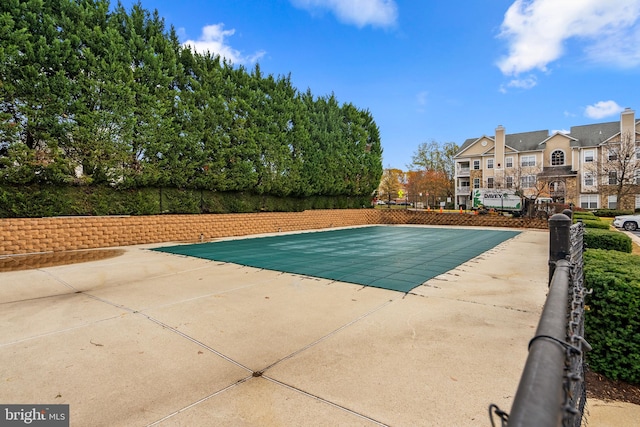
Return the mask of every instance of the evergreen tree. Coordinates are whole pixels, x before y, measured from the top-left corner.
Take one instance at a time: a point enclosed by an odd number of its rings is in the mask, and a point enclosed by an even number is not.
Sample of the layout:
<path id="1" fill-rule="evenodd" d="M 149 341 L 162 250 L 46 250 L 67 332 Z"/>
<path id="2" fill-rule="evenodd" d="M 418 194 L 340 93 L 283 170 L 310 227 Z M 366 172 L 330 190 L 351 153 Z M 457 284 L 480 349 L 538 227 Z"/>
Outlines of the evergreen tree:
<path id="1" fill-rule="evenodd" d="M 149 12 L 139 2 L 128 11 L 120 4 L 111 10 L 108 0 L 4 0 L 0 5 L 0 174 L 3 183 L 106 184 L 123 187 L 162 186 L 228 191 L 242 191 L 283 196 L 340 195 L 366 195 L 376 189 L 382 173 L 379 131 L 370 113 L 349 103 L 341 105 L 333 94 L 316 98 L 309 90 L 299 93 L 288 77 L 264 75 L 258 64 L 249 72 L 243 67 L 234 67 L 216 55 L 196 53 L 181 45 L 173 28 L 167 29 L 157 11 Z"/>

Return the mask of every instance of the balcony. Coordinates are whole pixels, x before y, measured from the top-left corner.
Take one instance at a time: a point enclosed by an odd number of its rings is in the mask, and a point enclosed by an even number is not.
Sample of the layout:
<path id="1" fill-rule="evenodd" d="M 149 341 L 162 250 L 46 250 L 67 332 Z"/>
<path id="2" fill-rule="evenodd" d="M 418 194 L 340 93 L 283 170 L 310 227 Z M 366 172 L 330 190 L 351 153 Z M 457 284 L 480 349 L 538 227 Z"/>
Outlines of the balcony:
<path id="1" fill-rule="evenodd" d="M 459 177 L 468 176 L 470 175 L 470 168 L 468 167 L 458 167 L 456 171 L 456 175 Z"/>
<path id="2" fill-rule="evenodd" d="M 458 194 L 469 194 L 470 192 L 470 186 L 459 186 L 461 187 L 457 187 L 456 192 Z"/>

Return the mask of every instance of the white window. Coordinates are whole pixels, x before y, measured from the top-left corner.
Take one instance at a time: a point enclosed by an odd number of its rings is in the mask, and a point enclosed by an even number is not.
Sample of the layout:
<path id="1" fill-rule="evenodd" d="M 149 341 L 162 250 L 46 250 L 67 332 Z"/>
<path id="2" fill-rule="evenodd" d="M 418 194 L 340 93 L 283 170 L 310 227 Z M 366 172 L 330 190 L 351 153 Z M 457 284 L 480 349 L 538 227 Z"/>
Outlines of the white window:
<path id="1" fill-rule="evenodd" d="M 521 179 L 521 187 L 524 188 L 531 188 L 535 187 L 536 181 L 536 176 L 534 175 L 526 175 L 528 176 L 523 176 Z"/>
<path id="2" fill-rule="evenodd" d="M 477 189 L 480 188 L 480 179 L 478 178 L 474 178 L 473 181 L 473 188 Z"/>
<path id="3" fill-rule="evenodd" d="M 593 195 L 581 195 L 580 198 L 580 206 L 581 208 L 590 209 L 597 209 L 598 207 L 598 197 L 599 196 L 591 194 Z"/>
<path id="4" fill-rule="evenodd" d="M 488 179 L 487 177 L 487 188 L 494 188 L 494 179 L 493 177 L 489 177 Z"/>
<path id="5" fill-rule="evenodd" d="M 506 179 L 506 188 L 510 189 L 513 188 L 513 177 L 511 176 L 507 176 Z"/>
<path id="6" fill-rule="evenodd" d="M 634 182 L 635 184 L 640 185 L 640 169 L 636 169 L 634 173 Z"/>
<path id="7" fill-rule="evenodd" d="M 536 164 L 536 160 L 535 155 L 527 155 L 521 157 L 521 165 L 522 167 L 535 166 Z"/>
<path id="8" fill-rule="evenodd" d="M 473 163 L 473 169 L 475 170 L 479 170 L 480 168 L 480 160 L 474 160 Z"/>
<path id="9" fill-rule="evenodd" d="M 615 195 L 609 195 L 608 198 L 608 209 L 617 209 L 617 196 Z"/>
<path id="10" fill-rule="evenodd" d="M 617 160 L 617 152 L 615 149 L 611 149 L 611 147 L 608 151 L 608 160 L 612 161 Z"/>
<path id="11" fill-rule="evenodd" d="M 635 198 L 635 207 L 636 209 L 640 209 L 640 195 L 636 195 Z"/>
<path id="12" fill-rule="evenodd" d="M 636 159 L 640 159 L 640 146 L 636 146 L 635 153 L 635 155 Z"/>
<path id="13" fill-rule="evenodd" d="M 552 152 L 551 157 L 551 165 L 554 166 L 560 166 L 564 165 L 565 161 L 565 155 L 563 151 L 561 150 L 556 150 Z"/>
<path id="14" fill-rule="evenodd" d="M 589 172 L 585 172 L 583 176 L 583 185 L 586 186 L 593 186 L 594 184 L 594 174 Z"/>
<path id="15" fill-rule="evenodd" d="M 513 166 L 513 157 L 506 157 L 505 160 L 505 164 L 507 168 L 512 168 Z"/>
<path id="16" fill-rule="evenodd" d="M 615 171 L 610 171 L 608 174 L 608 184 L 611 185 L 616 185 L 618 181 L 617 180 L 617 172 Z"/>
<path id="17" fill-rule="evenodd" d="M 594 150 L 584 150 L 583 153 L 584 162 L 586 163 L 590 163 L 594 161 Z"/>
<path id="18" fill-rule="evenodd" d="M 494 159 L 492 158 L 488 158 L 486 161 L 487 168 L 489 169 L 493 169 L 494 167 Z"/>

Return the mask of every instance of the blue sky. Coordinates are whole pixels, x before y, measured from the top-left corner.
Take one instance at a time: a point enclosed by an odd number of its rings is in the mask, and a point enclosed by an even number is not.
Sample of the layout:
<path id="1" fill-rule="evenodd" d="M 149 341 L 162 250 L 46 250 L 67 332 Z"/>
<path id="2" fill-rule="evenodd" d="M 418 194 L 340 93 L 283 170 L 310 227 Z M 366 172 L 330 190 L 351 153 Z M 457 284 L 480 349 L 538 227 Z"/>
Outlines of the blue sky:
<path id="1" fill-rule="evenodd" d="M 630 106 L 640 118 L 640 0 L 457 0 L 152 0 L 140 0 L 144 9 L 157 10 L 167 26 L 174 25 L 183 43 L 195 49 L 222 55 L 235 64 L 253 68 L 257 61 L 264 73 L 291 76 L 292 83 L 300 91 L 310 90 L 316 96 L 334 94 L 340 103 L 348 102 L 371 112 L 381 131 L 384 167 L 406 169 L 419 145 L 430 141 L 463 143 L 467 138 L 493 135 L 497 125 L 503 125 L 508 133 L 542 130 L 568 130 L 571 126 L 618 120 L 622 109 Z M 128 10 L 135 1 L 123 0 L 123 4 Z"/>

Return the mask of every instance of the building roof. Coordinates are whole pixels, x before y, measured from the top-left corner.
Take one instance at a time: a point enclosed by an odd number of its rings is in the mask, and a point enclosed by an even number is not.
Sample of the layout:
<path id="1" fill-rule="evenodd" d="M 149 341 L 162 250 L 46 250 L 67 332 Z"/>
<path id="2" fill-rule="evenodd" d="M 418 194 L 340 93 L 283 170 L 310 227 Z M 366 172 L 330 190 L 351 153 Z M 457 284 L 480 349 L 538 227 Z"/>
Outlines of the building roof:
<path id="1" fill-rule="evenodd" d="M 620 132 L 620 123 L 619 121 L 618 121 L 571 127 L 570 136 L 577 140 L 571 142 L 571 147 L 596 147 Z"/>
<path id="2" fill-rule="evenodd" d="M 558 177 L 573 176 L 577 175 L 577 171 L 572 171 L 571 165 L 566 166 L 549 166 L 544 168 L 543 171 L 537 174 L 538 177 Z"/>
<path id="3" fill-rule="evenodd" d="M 510 134 L 505 135 L 505 144 L 510 147 L 518 151 L 526 151 L 541 150 L 538 146 L 541 142 L 546 140 L 549 136 L 549 130 L 540 130 L 538 131 L 526 132 L 522 133 Z"/>
<path id="4" fill-rule="evenodd" d="M 539 150 L 538 144 L 539 144 L 550 136 L 548 130 L 541 130 L 537 131 L 527 132 L 512 134 L 505 134 L 505 145 L 517 151 L 528 151 Z M 483 137 L 466 139 L 456 155 L 460 154 L 474 143 L 485 137 L 495 141 L 495 136 L 481 136 Z"/>
<path id="5" fill-rule="evenodd" d="M 472 138 L 465 140 L 463 144 L 461 146 L 456 154 L 456 156 L 463 152 L 465 150 L 469 147 L 475 142 L 484 137 L 485 136 L 478 138 Z M 493 140 L 494 140 L 494 137 L 486 137 Z"/>
<path id="6" fill-rule="evenodd" d="M 620 121 L 614 121 L 587 125 L 573 126 L 568 134 L 564 134 L 571 138 L 570 147 L 596 147 L 616 135 L 620 133 Z M 519 152 L 528 151 L 537 151 L 542 149 L 539 145 L 547 140 L 550 136 L 548 130 L 535 131 L 511 134 L 505 134 L 505 145 Z M 495 141 L 495 136 L 483 136 L 478 138 L 472 138 L 465 140 L 455 156 L 459 155 L 476 142 L 485 137 Z M 636 121 L 637 126 L 640 121 Z"/>

